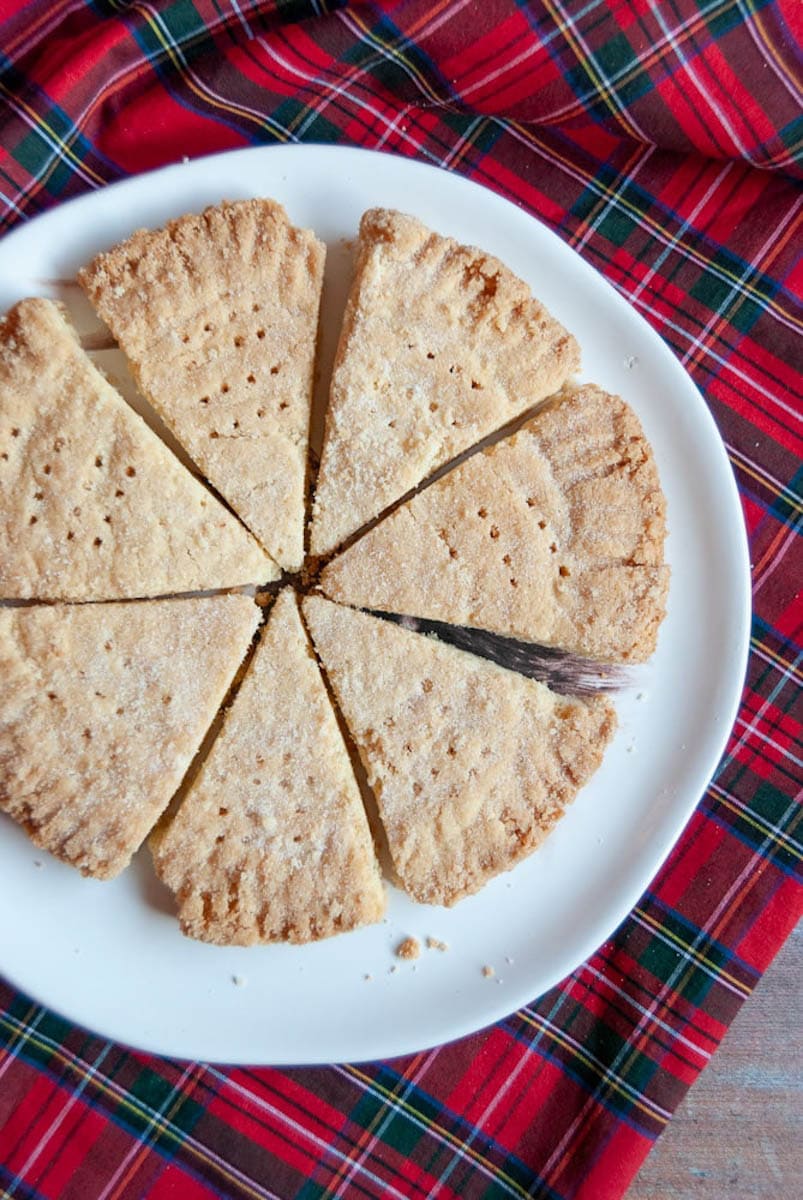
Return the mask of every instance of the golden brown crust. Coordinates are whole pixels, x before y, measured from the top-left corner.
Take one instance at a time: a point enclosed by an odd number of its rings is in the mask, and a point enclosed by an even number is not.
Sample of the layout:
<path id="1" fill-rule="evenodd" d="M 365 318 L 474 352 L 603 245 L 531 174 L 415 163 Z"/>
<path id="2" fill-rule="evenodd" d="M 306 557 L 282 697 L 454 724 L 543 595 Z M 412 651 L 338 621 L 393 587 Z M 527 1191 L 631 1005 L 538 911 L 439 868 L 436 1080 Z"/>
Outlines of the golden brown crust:
<path id="1" fill-rule="evenodd" d="M 257 626 L 258 608 L 245 596 L 226 596 L 210 598 L 0 609 L 0 807 L 24 827 L 35 843 L 92 877 L 115 877 L 128 863 L 177 788 L 219 706 Z"/>
<path id="2" fill-rule="evenodd" d="M 365 813 L 346 749 L 299 616 L 295 595 L 287 590 L 279 595 L 250 668 L 207 760 L 173 820 L 152 843 L 157 873 L 177 895 L 182 929 L 187 935 L 219 944 L 316 940 L 381 919 L 385 898 Z"/>
<path id="3" fill-rule="evenodd" d="M 606 660 L 643 662 L 652 654 L 665 609 L 669 570 L 664 564 L 665 504 L 652 452 L 634 412 L 619 398 L 589 384 L 569 389 L 515 434 L 472 458 L 395 511 L 331 563 L 321 575 L 321 587 L 330 598 L 353 605 L 472 626 Z"/>
<path id="4" fill-rule="evenodd" d="M 111 599 L 245 585 L 275 577 L 276 569 L 247 531 L 183 466 L 109 384 L 84 353 L 56 305 L 45 299 L 28 299 L 13 307 L 0 325 L 0 487 L 3 499 L 0 515 L 0 598 Z"/>
<path id="5" fill-rule="evenodd" d="M 114 249 L 99 256 L 78 275 L 91 301 L 109 326 L 129 359 L 141 389 L 202 471 L 283 569 L 300 570 L 303 557 L 303 525 L 310 409 L 325 248 L 310 231 L 294 228 L 280 205 L 264 198 L 223 204 L 173 221 L 160 231 L 140 230 Z"/>
<path id="6" fill-rule="evenodd" d="M 616 723 L 613 706 L 603 697 L 585 701 L 559 697 L 540 684 L 397 625 L 311 596 L 304 601 L 304 616 L 373 788 L 395 868 L 404 888 L 420 902 L 451 905 L 534 851 L 599 765 Z"/>
<path id="7" fill-rule="evenodd" d="M 311 534 L 311 553 L 324 556 L 438 468 L 558 389 L 579 364 L 578 344 L 531 295 L 527 286 L 494 257 L 433 233 L 412 217 L 380 208 L 366 212 L 361 221 L 359 253 L 335 362 Z"/>

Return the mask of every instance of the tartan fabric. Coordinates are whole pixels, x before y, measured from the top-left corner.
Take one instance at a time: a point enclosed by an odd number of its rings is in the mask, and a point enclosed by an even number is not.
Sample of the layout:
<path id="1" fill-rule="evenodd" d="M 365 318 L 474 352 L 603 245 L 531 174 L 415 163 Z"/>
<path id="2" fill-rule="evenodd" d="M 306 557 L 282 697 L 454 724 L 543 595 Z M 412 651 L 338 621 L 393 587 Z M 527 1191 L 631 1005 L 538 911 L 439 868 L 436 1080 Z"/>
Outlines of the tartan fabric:
<path id="1" fill-rule="evenodd" d="M 328 1196 L 612 1198 L 622 1196 L 647 1151 L 801 913 L 800 860 L 801 497 L 800 342 L 801 107 L 797 56 L 803 11 L 794 0 L 547 1 L 389 0 L 382 2 L 203 0 L 0 0 L 0 219 L 4 229 L 82 191 L 177 158 L 248 144 L 302 141 L 356 144 L 438 163 L 499 191 L 542 219 L 611 281 L 663 336 L 700 386 L 722 431 L 739 485 L 751 541 L 755 610 L 747 689 L 724 759 L 670 860 L 617 933 L 564 983 L 496 1026 L 452 1045 L 393 1062 L 294 1070 L 221 1068 L 148 1057 L 97 1039 L 0 983 L 0 1194 L 22 1200 L 142 1200 Z"/>

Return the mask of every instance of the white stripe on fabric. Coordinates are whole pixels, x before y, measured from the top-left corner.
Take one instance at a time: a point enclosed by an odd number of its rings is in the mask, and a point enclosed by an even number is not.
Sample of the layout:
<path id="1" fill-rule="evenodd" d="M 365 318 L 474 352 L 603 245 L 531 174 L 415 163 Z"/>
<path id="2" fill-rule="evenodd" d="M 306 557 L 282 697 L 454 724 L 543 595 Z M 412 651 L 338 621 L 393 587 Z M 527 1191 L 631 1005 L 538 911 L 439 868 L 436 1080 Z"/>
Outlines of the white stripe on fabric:
<path id="1" fill-rule="evenodd" d="M 779 550 L 774 553 L 771 560 L 760 574 L 753 581 L 753 596 L 755 597 L 770 577 L 775 572 L 790 548 L 795 544 L 803 526 L 803 520 L 799 517 L 793 524 L 789 526 L 788 531 Z"/>
<path id="2" fill-rule="evenodd" d="M 607 189 L 596 178 L 549 152 L 546 147 L 537 141 L 533 133 L 515 121 L 504 121 L 498 118 L 489 118 L 490 122 L 498 124 L 502 129 L 553 166 L 584 186 L 589 191 L 602 198 L 607 195 Z M 803 331 L 803 322 L 777 308 L 777 302 L 774 297 L 764 296 L 751 287 L 747 287 L 746 294 L 764 307 L 766 312 L 780 323 L 796 332 Z M 635 206 L 625 201 L 623 207 L 626 216 L 654 240 L 666 244 L 667 238 L 661 225 L 656 221 L 648 222 Z M 732 277 L 697 251 L 693 243 L 689 243 L 681 248 L 685 258 L 696 263 L 707 273 L 721 280 L 730 286 L 734 283 Z M 629 293 L 618 284 L 613 283 L 626 297 Z"/>
<path id="3" fill-rule="evenodd" d="M 803 660 L 803 656 L 797 658 L 791 663 L 777 655 L 767 651 L 754 636 L 751 640 L 751 651 L 753 655 L 759 658 L 769 666 L 783 672 L 785 676 L 797 683 L 803 683 L 803 674 L 797 669 Z"/>
<path id="4" fill-rule="evenodd" d="M 638 1001 L 635 997 L 616 984 L 610 976 L 594 967 L 590 960 L 577 969 L 577 976 L 580 981 L 586 972 L 599 981 L 642 1016 L 649 1016 L 649 1009 Z M 711 1058 L 714 1051 L 705 1049 L 681 1032 L 667 1021 L 653 1014 L 651 1018 L 651 1024 L 665 1032 L 672 1041 L 676 1042 L 702 1059 L 704 1066 Z M 688 1024 L 687 1020 L 683 1018 L 684 1024 Z"/>
<path id="5" fill-rule="evenodd" d="M 15 1037 L 17 1042 L 13 1041 L 2 1050 L 3 1057 L 0 1061 L 0 1079 L 19 1053 L 29 1032 L 35 1031 L 45 1015 L 46 1010 L 34 1004 L 27 1010 L 32 1017 L 31 1021 L 26 1017 L 21 1021 L 10 1018 L 17 1027 Z"/>
<path id="6" fill-rule="evenodd" d="M 749 822 L 757 825 L 782 848 L 803 855 L 803 844 L 799 843 L 789 832 L 767 820 L 763 815 L 736 797 L 730 792 L 720 787 L 715 781 L 709 784 L 708 790 L 721 800 L 745 815 Z"/>
<path id="7" fill-rule="evenodd" d="M 231 7 L 247 36 L 252 39 L 254 35 L 245 15 L 236 0 L 230 0 Z"/>
<path id="8" fill-rule="evenodd" d="M 406 1102 L 410 1094 L 418 1085 L 427 1067 L 437 1054 L 436 1050 L 430 1050 L 425 1055 L 417 1071 L 409 1077 L 401 1076 L 400 1083 L 403 1079 L 405 1085 L 398 1097 L 386 1102 L 385 1110 L 374 1130 L 366 1129 L 362 1131 L 366 1139 L 364 1145 L 352 1148 L 359 1151 L 357 1155 L 348 1154 L 348 1170 L 342 1177 L 333 1195 L 337 1198 L 345 1196 L 344 1189 L 357 1172 L 361 1170 L 366 1158 L 372 1153 L 377 1144 L 381 1142 L 383 1135 L 398 1110 L 398 1103 Z M 383 1112 L 380 1108 L 377 1117 Z M 331 1183 L 327 1190 L 331 1191 Z"/>
<path id="9" fill-rule="evenodd" d="M 762 270 L 762 264 L 782 233 L 795 217 L 803 204 L 803 195 L 799 195 L 797 199 L 785 213 L 783 221 L 772 229 L 767 239 L 753 257 L 751 263 L 746 265 L 740 277 L 730 282 L 730 290 L 727 296 L 712 315 L 699 334 L 700 342 L 709 337 L 718 321 L 721 327 L 732 323 L 725 312 L 731 309 L 737 295 L 743 292 L 743 288 L 749 274 L 755 274 Z M 788 410 L 799 420 L 803 420 L 800 410 Z"/>
<path id="10" fill-rule="evenodd" d="M 310 78 L 287 61 L 277 50 L 259 37 L 257 40 L 269 56 L 285 70 L 310 86 L 317 85 L 325 87 L 328 93 L 346 98 L 359 109 L 369 112 L 380 124 L 387 124 L 386 118 L 371 104 L 348 91 L 346 85 L 339 85 L 318 76 Z M 400 131 L 400 137 L 407 144 L 434 163 L 440 163 L 439 158 L 418 144 L 415 139 L 404 131 Z M 312 118 L 323 113 L 332 96 L 322 96 L 319 101 L 320 107 L 313 110 L 310 116 Z M 351 68 L 348 84 L 361 73 L 360 69 Z"/>
<path id="11" fill-rule="evenodd" d="M 743 3 L 743 0 L 736 0 L 737 6 L 743 18 L 743 23 L 760 52 L 765 65 L 769 65 L 779 80 L 799 106 L 803 106 L 803 91 L 795 86 L 794 77 L 781 70 L 772 53 L 766 54 L 767 47 L 759 39 L 755 25 L 759 18 L 753 5 Z"/>
<path id="12" fill-rule="evenodd" d="M 603 69 L 599 65 L 592 49 L 580 29 L 567 12 L 561 0 L 553 0 L 554 6 L 559 13 L 567 29 L 571 28 L 575 39 L 582 49 L 585 60 L 592 65 L 597 76 L 602 82 L 602 86 L 591 93 L 610 108 L 612 103 L 622 119 L 622 125 L 644 142 L 649 143 L 651 140 L 635 119 L 633 114 L 623 102 L 615 90 L 610 88 Z"/>
<path id="13" fill-rule="evenodd" d="M 651 11 L 659 24 L 673 51 L 681 71 L 693 85 L 699 96 L 719 123 L 739 152 L 747 161 L 755 165 L 760 161 L 750 154 L 725 113 L 716 102 L 711 92 L 704 87 L 693 68 L 693 59 L 686 56 L 668 26 L 660 5 L 655 5 Z M 679 85 L 678 90 L 683 90 Z"/>
<path id="14" fill-rule="evenodd" d="M 634 183 L 637 174 L 653 154 L 655 150 L 654 145 L 642 145 L 640 149 L 640 155 L 635 163 L 626 174 L 621 174 L 614 189 L 606 196 L 605 201 L 601 206 L 599 212 L 592 222 L 588 223 L 580 238 L 571 242 L 573 248 L 579 252 L 599 227 L 611 210 L 617 208 L 624 191 Z"/>
<path id="15" fill-rule="evenodd" d="M 281 1200 L 274 1193 L 258 1184 L 233 1164 L 224 1159 L 163 1115 L 159 1119 L 160 1133 L 169 1133 L 178 1146 L 186 1147 L 200 1159 L 219 1168 L 223 1174 L 229 1174 L 245 1187 L 255 1192 L 265 1200 Z M 149 1121 L 153 1119 L 156 1110 L 142 1103 L 134 1094 L 130 1093 L 109 1076 L 103 1076 L 102 1090 L 112 1094 L 121 1105 L 133 1110 Z M 73 1053 L 66 1047 L 47 1035 L 37 1031 L 35 1037 L 39 1044 L 71 1063 L 78 1072 L 85 1073 L 87 1068 L 86 1062 Z M 0 1013 L 0 1018 L 7 1026 L 17 1029 L 24 1041 L 32 1034 L 35 1025 L 28 1026 L 8 1013 Z M 212 1074 L 212 1068 L 205 1064 L 197 1064 L 207 1073 Z M 136 1138 L 136 1133 L 131 1133 L 132 1138 Z M 41 1015 L 46 1015 L 43 1009 Z"/>
<path id="16" fill-rule="evenodd" d="M 525 1189 L 502 1178 L 494 1168 L 475 1155 L 465 1153 L 465 1143 L 456 1138 L 449 1138 L 434 1121 L 428 1121 L 422 1118 L 414 1111 L 407 1109 L 404 1113 L 405 1118 L 439 1144 L 456 1153 L 458 1157 L 468 1160 L 473 1167 L 493 1182 L 496 1187 L 515 1197 L 527 1196 Z M 362 1088 L 376 1099 L 384 1103 L 390 1103 L 383 1091 L 370 1081 L 360 1078 L 356 1080 Z M 355 1076 L 342 1067 L 335 1067 L 337 1071 L 355 1082 Z"/>
<path id="17" fill-rule="evenodd" d="M 121 67 L 104 85 L 101 91 L 93 95 L 80 114 L 72 123 L 69 131 L 62 139 L 65 145 L 69 147 L 76 138 L 84 136 L 80 125 L 86 118 L 105 98 L 118 82 L 141 71 L 143 61 L 149 64 L 154 61 L 153 56 L 147 56 L 142 51 L 144 57 Z M 36 174 L 30 177 L 24 186 L 17 191 L 16 200 L 5 198 L 18 212 L 17 202 L 24 202 L 51 170 L 55 159 L 61 160 L 70 170 L 74 171 L 73 163 L 60 154 L 57 147 L 55 154 L 51 155 Z M 226 20 L 223 16 L 209 22 L 208 27 L 210 32 L 216 31 Z M 83 0 L 70 11 L 85 8 Z M 90 186 L 96 188 L 103 185 L 89 180 Z M 19 214 L 28 218 L 23 212 Z"/>
<path id="18" fill-rule="evenodd" d="M 153 1139 L 160 1131 L 160 1125 L 164 1123 L 164 1115 L 171 1103 L 182 1097 L 183 1090 L 193 1071 L 197 1069 L 196 1064 L 190 1064 L 186 1068 L 160 1106 L 152 1111 L 152 1115 L 148 1126 L 142 1133 L 138 1132 L 136 1140 L 131 1145 L 96 1200 L 106 1200 L 132 1160 L 143 1150 L 149 1147 Z"/>
<path id="19" fill-rule="evenodd" d="M 201 92 L 218 108 L 222 107 L 227 111 L 233 109 L 237 112 L 257 119 L 260 125 L 267 127 L 293 141 L 298 140 L 284 127 L 264 113 L 243 104 L 233 101 L 214 90 L 199 77 L 191 67 L 180 44 L 173 39 L 159 12 L 151 5 L 140 0 L 140 7 L 150 14 L 154 25 L 160 29 L 168 44 L 164 54 L 169 55 L 172 50 L 179 59 L 187 77 L 193 81 Z M 211 31 L 219 25 L 227 23 L 225 17 L 221 17 L 217 22 L 210 23 L 207 30 Z"/>
<path id="20" fill-rule="evenodd" d="M 712 196 L 726 178 L 734 166 L 734 162 L 727 162 L 715 177 L 701 198 L 671 236 L 665 243 L 663 248 L 644 276 L 629 293 L 631 300 L 635 301 L 649 285 L 662 268 L 669 255 L 678 248 L 681 241 Z"/>
<path id="21" fill-rule="evenodd" d="M 803 507 L 798 494 L 792 488 L 775 477 L 762 465 L 729 442 L 725 442 L 729 458 L 739 468 L 758 477 L 768 488 L 774 492 L 777 498 L 782 498 L 793 508 L 803 512 Z"/>
<path id="22" fill-rule="evenodd" d="M 486 1128 L 489 1117 L 504 1099 L 525 1066 L 532 1066 L 531 1061 L 528 1056 L 531 1052 L 529 1048 L 519 1047 L 522 1052 L 514 1069 L 508 1076 L 479 1116 L 471 1120 L 472 1128 L 463 1145 L 466 1150 L 478 1136 L 487 1137 Z M 465 1152 L 453 1155 L 449 1163 L 427 1194 L 426 1200 L 434 1200 L 440 1190 L 460 1163 L 466 1160 Z"/>
<path id="23" fill-rule="evenodd" d="M 109 1053 L 112 1049 L 112 1044 L 107 1041 L 75 1089 L 71 1092 L 38 1142 L 18 1172 L 5 1194 L 11 1200 L 19 1185 L 27 1186 L 25 1179 L 33 1165 L 45 1149 L 79 1099 Z"/>
<path id="24" fill-rule="evenodd" d="M 210 1064 L 207 1068 L 210 1075 L 217 1079 L 226 1087 L 248 1098 L 249 1102 L 267 1112 L 280 1123 L 299 1135 L 302 1140 L 312 1144 L 324 1155 L 341 1162 L 347 1162 L 349 1157 L 305 1126 L 261 1097 L 225 1075 Z M 388 1182 L 366 1168 L 363 1173 L 373 1183 L 380 1185 L 383 1190 L 378 1194 L 392 1196 L 399 1200 L 405 1200 L 404 1195 Z M 349 1114 L 343 1113 L 344 1119 Z"/>

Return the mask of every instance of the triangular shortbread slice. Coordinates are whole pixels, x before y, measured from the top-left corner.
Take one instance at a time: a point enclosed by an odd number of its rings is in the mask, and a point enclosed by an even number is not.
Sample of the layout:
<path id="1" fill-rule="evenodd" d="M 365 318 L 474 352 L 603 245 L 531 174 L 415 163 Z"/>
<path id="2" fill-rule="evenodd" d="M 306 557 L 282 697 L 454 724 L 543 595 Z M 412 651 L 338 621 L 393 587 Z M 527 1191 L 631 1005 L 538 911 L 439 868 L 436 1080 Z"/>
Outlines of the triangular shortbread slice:
<path id="1" fill-rule="evenodd" d="M 304 601 L 304 613 L 317 650 L 375 793 L 392 859 L 402 885 L 417 901 L 451 905 L 533 851 L 561 817 L 565 808 L 598 767 L 615 727 L 615 712 L 607 699 L 576 700 L 558 696 L 541 684 L 395 624 L 312 596 Z"/>
<path id="2" fill-rule="evenodd" d="M 0 617 L 0 808 L 21 824 L 35 843 L 88 875 L 110 879 L 123 870 L 173 796 L 216 713 L 248 647 L 260 616 L 257 606 L 245 596 L 222 596 L 124 603 L 3 608 Z"/>
<path id="3" fill-rule="evenodd" d="M 291 226 L 283 207 L 269 199 L 257 199 L 220 205 L 179 219 L 156 231 L 142 230 L 94 261 L 78 276 L 99 314 L 107 323 L 130 361 L 139 387 L 210 482 L 228 502 L 280 566 L 294 572 L 302 566 L 305 495 L 311 398 L 325 249 L 312 232 Z"/>
<path id="4" fill-rule="evenodd" d="M 528 287 L 497 259 L 433 233 L 412 217 L 378 208 L 363 214 L 355 275 L 344 319 L 331 386 L 321 466 L 317 484 L 311 538 L 312 555 L 326 555 L 437 469 L 558 389 L 579 364 L 578 344 L 532 296 Z"/>
<path id="5" fill-rule="evenodd" d="M 181 926 L 185 934 L 217 944 L 245 944 L 283 940 L 305 943 L 381 919 L 386 902 L 368 824 L 347 751 L 299 615 L 295 595 L 288 590 L 279 595 L 245 679 L 206 762 L 172 821 L 154 833 L 152 844 L 157 872 L 178 897 Z"/>
<path id="6" fill-rule="evenodd" d="M 90 362 L 57 306 L 45 299 L 29 299 L 13 307 L 0 327 L 0 598 L 94 600 L 149 596 L 260 583 L 277 576 L 276 568 L 240 523 L 192 476 Z"/>
<path id="7" fill-rule="evenodd" d="M 473 627 L 610 661 L 643 661 L 652 654 L 665 608 L 669 571 L 663 564 L 665 505 L 652 452 L 633 411 L 620 399 L 589 384 L 566 392 L 556 404 L 538 414 L 513 436 L 476 455 L 405 504 L 334 560 L 322 573 L 321 586 L 329 597 L 356 606 Z"/>

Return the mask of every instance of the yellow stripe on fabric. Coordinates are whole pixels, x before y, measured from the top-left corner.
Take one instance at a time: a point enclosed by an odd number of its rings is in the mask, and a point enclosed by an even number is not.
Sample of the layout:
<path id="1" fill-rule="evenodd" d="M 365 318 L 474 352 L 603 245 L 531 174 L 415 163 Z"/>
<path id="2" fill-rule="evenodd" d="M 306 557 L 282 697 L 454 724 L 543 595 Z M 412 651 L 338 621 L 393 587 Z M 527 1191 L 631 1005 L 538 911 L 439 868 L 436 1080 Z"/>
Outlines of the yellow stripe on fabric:
<path id="1" fill-rule="evenodd" d="M 735 884 L 730 890 L 730 902 L 720 909 L 717 922 L 710 932 L 701 929 L 698 938 L 705 932 L 712 939 L 718 938 L 721 930 L 727 925 L 735 908 L 745 903 L 747 896 L 762 874 L 767 862 L 759 853 L 754 858 L 759 857 L 759 865 L 757 869 L 745 869 L 737 882 L 745 884 L 737 888 Z M 681 942 L 685 958 L 685 968 L 680 980 L 673 980 L 672 985 L 664 985 L 658 999 L 663 1005 L 668 989 L 681 998 L 684 995 L 694 969 L 694 959 L 702 957 L 695 951 Z M 632 913 L 649 927 L 651 926 L 664 936 L 674 938 L 669 930 L 664 929 L 659 922 L 653 920 L 638 906 Z M 735 991 L 741 991 L 746 997 L 751 994 L 752 989 L 736 981 L 725 970 L 720 970 L 719 974 L 728 980 Z M 646 1028 L 635 1047 L 636 1050 L 650 1039 Z"/>
<path id="2" fill-rule="evenodd" d="M 193 1069 L 195 1075 L 194 1086 L 190 1087 L 192 1080 L 192 1072 L 186 1072 L 175 1089 L 172 1103 L 164 1114 L 154 1113 L 148 1129 L 137 1139 L 136 1148 L 124 1173 L 105 1200 L 115 1200 L 125 1193 L 126 1188 L 135 1175 L 146 1156 L 151 1153 L 153 1142 L 159 1134 L 159 1122 L 163 1121 L 170 1122 L 185 1100 L 189 1098 L 202 1077 L 203 1067 L 196 1063 Z"/>
<path id="3" fill-rule="evenodd" d="M 537 1014 L 532 1014 L 525 1010 L 521 1010 L 516 1014 L 520 1019 L 565 1049 L 597 1075 L 599 1081 L 652 1119 L 664 1125 L 668 1123 L 668 1116 L 641 1095 L 635 1087 L 617 1078 L 616 1074 L 610 1068 L 595 1060 L 584 1051 L 580 1045 L 562 1036 L 554 1026 L 547 1025 Z"/>
<path id="4" fill-rule="evenodd" d="M 550 0 L 545 0 L 544 6 L 553 20 L 556 27 L 563 32 L 573 51 L 586 72 L 590 75 L 600 97 L 604 102 L 613 116 L 632 138 L 643 144 L 644 136 L 630 118 L 625 105 L 616 97 L 616 93 L 606 82 L 595 66 L 593 55 L 586 51 L 575 34 L 571 20 L 562 14 L 559 7 Z"/>
<path id="5" fill-rule="evenodd" d="M 668 38 L 675 37 L 679 48 L 694 38 L 701 28 L 706 28 L 708 24 L 732 8 L 733 0 L 722 0 L 718 4 L 699 10 L 674 27 L 669 36 L 665 33 L 650 47 L 636 52 L 637 56 L 630 67 L 616 71 L 610 81 L 614 91 L 633 82 L 662 63 L 663 59 L 678 54 Z M 574 100 L 549 114 L 552 119 L 560 118 L 563 122 L 578 117 L 588 117 L 588 101 L 593 97 L 593 91 L 582 95 L 576 95 Z"/>
<path id="6" fill-rule="evenodd" d="M 701 338 L 697 339 L 697 350 L 691 353 L 685 365 L 696 362 L 701 363 L 707 352 L 707 346 L 712 341 L 720 341 L 724 330 L 735 327 L 733 318 L 743 299 L 742 293 L 744 273 L 733 289 L 734 294 L 727 305 L 713 312 L 712 318 L 702 332 Z M 797 212 L 794 204 L 789 210 L 787 228 L 781 232 L 776 225 L 770 240 L 763 248 L 763 256 L 760 265 L 755 256 L 747 269 L 764 273 L 780 254 L 795 233 L 799 232 L 801 222 L 796 220 Z M 797 202 L 797 211 L 801 206 L 800 201 Z"/>
<path id="7" fill-rule="evenodd" d="M 615 188 L 606 189 L 605 194 L 598 194 L 586 217 L 578 225 L 572 236 L 573 243 L 581 244 L 588 235 L 596 232 L 604 214 L 615 208 L 620 201 L 624 190 L 632 184 L 638 169 L 654 148 L 639 142 L 634 146 L 633 151 L 619 171 Z"/>
<path id="8" fill-rule="evenodd" d="M 468 153 L 476 144 L 490 124 L 486 117 L 477 117 L 474 123 L 474 127 L 466 132 L 461 138 L 454 154 L 449 156 L 444 165 L 448 170 L 452 170 L 464 161 Z"/>
<path id="9" fill-rule="evenodd" d="M 666 34 L 657 44 L 641 52 L 630 67 L 615 74 L 611 82 L 612 89 L 617 92 L 661 64 L 664 59 L 677 54 Z M 724 14 L 733 8 L 732 0 L 722 0 L 722 2 L 700 10 L 676 26 L 670 36 L 675 37 L 679 50 Z M 768 38 L 760 22 L 758 13 L 751 0 L 746 0 L 761 38 L 780 69 L 794 88 L 793 82 L 785 65 L 776 53 L 775 46 Z M 561 108 L 558 114 L 564 122 L 579 116 L 586 117 L 591 94 L 577 96 L 575 101 Z M 795 164 L 795 146 L 761 160 L 761 170 L 773 166 L 783 167 Z"/>
<path id="10" fill-rule="evenodd" d="M 282 142 L 290 141 L 288 133 L 279 126 L 260 115 L 253 113 L 239 105 L 225 101 L 195 83 L 189 75 L 189 65 L 184 57 L 176 52 L 179 48 L 172 43 L 168 34 L 164 32 L 161 21 L 158 16 L 152 16 L 145 5 L 137 4 L 132 7 L 138 11 L 164 49 L 183 81 L 194 95 L 214 108 L 242 118 L 260 129 L 270 128 L 271 132 Z"/>
<path id="11" fill-rule="evenodd" d="M 765 655 L 769 658 L 787 675 L 795 681 L 803 684 L 803 674 L 800 670 L 797 662 L 791 662 L 785 659 L 775 650 L 762 640 L 752 635 L 751 640 L 751 647 Z"/>
<path id="12" fill-rule="evenodd" d="M 691 242 L 677 242 L 674 248 L 685 257 L 716 276 L 720 276 L 737 285 L 740 290 L 762 304 L 767 309 L 773 311 L 786 322 L 803 332 L 803 320 L 784 310 L 774 299 L 757 288 L 754 283 L 742 280 L 730 269 L 712 262 L 699 254 Z M 538 137 L 535 131 L 512 119 L 499 122 L 502 126 L 514 130 L 519 139 L 534 146 L 540 153 L 559 162 L 595 190 L 602 190 L 607 197 L 614 194 L 612 189 L 601 183 L 596 175 L 584 170 L 578 164 Z M 635 218 L 637 224 L 642 224 L 657 235 L 662 242 L 666 236 L 666 231 L 660 222 L 622 196 L 618 200 L 618 204 Z"/>
<path id="13" fill-rule="evenodd" d="M 440 106 L 444 106 L 446 99 L 432 87 L 425 75 L 400 52 L 390 44 L 375 35 L 358 12 L 348 9 L 346 12 L 350 22 L 357 26 L 361 31 L 365 39 L 377 49 L 391 57 L 413 76 L 425 93 Z"/>
<path id="14" fill-rule="evenodd" d="M 796 513 L 803 516 L 803 505 L 791 488 L 775 481 L 755 467 L 748 458 L 739 452 L 736 448 L 729 444 L 727 448 L 729 458 L 735 466 L 759 484 L 772 490 L 776 497 Z"/>
<path id="15" fill-rule="evenodd" d="M 364 1158 L 369 1152 L 369 1142 L 381 1140 L 381 1135 L 374 1132 L 382 1121 L 389 1119 L 391 1114 L 379 1107 L 369 1124 L 362 1127 L 358 1138 L 353 1144 L 352 1150 L 361 1152 L 360 1157 Z M 347 1173 L 359 1165 L 357 1159 L 351 1151 L 348 1155 L 342 1157 L 333 1176 L 326 1185 L 327 1194 L 336 1194 L 341 1184 L 345 1182 Z M 399 1074 L 396 1086 L 407 1088 L 416 1084 L 405 1074 Z M 412 1061 L 407 1069 L 411 1073 L 417 1069 L 424 1056 L 419 1054 Z M 395 1109 L 403 1104 L 402 1097 L 397 1095 L 392 1091 L 392 1104 Z"/>
<path id="16" fill-rule="evenodd" d="M 527 1198 L 531 1193 L 496 1164 L 492 1163 L 472 1146 L 467 1144 L 436 1121 L 418 1112 L 414 1106 L 403 1100 L 395 1098 L 393 1091 L 387 1088 L 378 1081 L 373 1079 L 354 1065 L 346 1065 L 343 1069 L 350 1075 L 409 1115 L 420 1121 L 427 1131 L 433 1131 L 465 1156 L 480 1164 L 488 1170 L 495 1181 L 501 1179 L 520 1196 Z"/>
<path id="17" fill-rule="evenodd" d="M 20 1020 L 14 1018 L 12 1023 L 18 1025 L 16 1032 L 5 1018 L 5 1014 L 0 1014 L 0 1023 L 4 1023 L 11 1033 L 11 1039 L 9 1043 L 0 1054 L 0 1061 L 14 1056 L 14 1052 L 18 1044 L 27 1039 L 25 1029 L 31 1029 L 30 1020 L 35 1014 L 39 1006 L 33 1002 L 26 1015 Z"/>
<path id="18" fill-rule="evenodd" d="M 795 82 L 783 60 L 778 55 L 775 41 L 767 34 L 762 23 L 759 11 L 752 0 L 742 0 L 743 5 L 748 11 L 748 17 L 752 22 L 758 33 L 764 46 L 783 74 L 788 79 L 790 86 L 799 96 L 800 89 L 795 87 Z M 790 149 L 787 161 L 791 164 L 794 160 Z"/>
<path id="19" fill-rule="evenodd" d="M 706 968 L 716 977 L 724 979 L 733 987 L 745 996 L 749 996 L 753 990 L 722 967 L 710 960 L 706 955 L 692 947 L 679 936 L 639 906 L 632 910 L 643 922 L 669 940 L 675 943 L 687 958 Z"/>
<path id="20" fill-rule="evenodd" d="M 786 832 L 773 829 L 771 825 L 745 808 L 740 807 L 732 801 L 725 791 L 712 783 L 709 787 L 717 802 L 726 808 L 752 827 L 765 838 L 786 851 L 799 861 L 803 860 L 803 852 L 796 841 Z M 800 821 L 796 821 L 792 826 L 793 830 Z"/>
<path id="21" fill-rule="evenodd" d="M 35 110 L 25 102 L 21 95 L 11 90 L 0 79 L 0 95 L 5 96 L 29 116 L 36 130 L 44 131 L 69 160 L 84 173 L 89 176 L 100 186 L 105 185 L 106 181 L 104 177 L 98 174 L 73 151 L 68 142 L 54 131 L 44 118 L 37 114 Z M 80 136 L 80 130 L 74 128 L 73 136 Z"/>
<path id="22" fill-rule="evenodd" d="M 116 1085 L 87 1069 L 81 1061 L 66 1053 L 51 1039 L 41 1037 L 29 1029 L 24 1032 L 24 1041 L 33 1045 L 84 1078 L 90 1077 L 91 1086 L 114 1101 L 116 1105 L 149 1122 L 160 1135 L 168 1135 L 175 1143 L 218 1172 L 237 1187 L 241 1193 L 252 1197 L 256 1200 L 264 1200 L 264 1191 L 252 1187 L 248 1181 L 229 1171 L 224 1161 L 205 1152 L 204 1147 L 189 1135 L 174 1128 L 167 1119 L 154 1113 Z M 6 1014 L 0 1014 L 0 1024 L 11 1031 L 19 1022 L 13 1018 L 9 1020 Z M 140 1141 L 140 1135 L 135 1131 L 130 1131 L 132 1138 Z"/>

